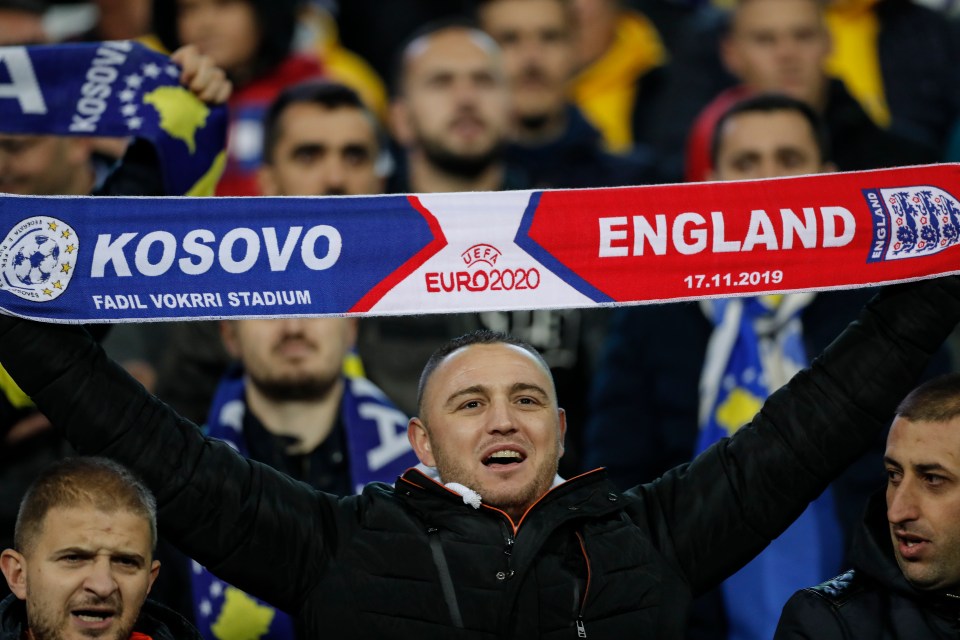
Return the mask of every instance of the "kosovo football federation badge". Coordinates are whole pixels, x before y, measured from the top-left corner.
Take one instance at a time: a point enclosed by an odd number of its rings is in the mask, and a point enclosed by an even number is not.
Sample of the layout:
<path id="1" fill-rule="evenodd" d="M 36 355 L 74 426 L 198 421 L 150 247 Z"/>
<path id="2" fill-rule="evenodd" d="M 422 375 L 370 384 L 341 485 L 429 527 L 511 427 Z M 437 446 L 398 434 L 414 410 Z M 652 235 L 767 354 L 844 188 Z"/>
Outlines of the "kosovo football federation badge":
<path id="1" fill-rule="evenodd" d="M 862 190 L 873 214 L 873 237 L 868 262 L 873 262 L 911 258 L 935 254 L 957 244 L 960 240 L 960 204 L 956 198 L 940 188 L 929 186 L 914 186 L 912 187 L 872 189 Z"/>
<path id="2" fill-rule="evenodd" d="M 66 290 L 73 275 L 79 250 L 79 240 L 74 230 L 61 220 L 47 216 L 35 216 L 21 221 L 12 228 L 0 245 L 0 290 L 6 290 L 21 298 L 37 302 L 46 302 L 56 299 Z"/>

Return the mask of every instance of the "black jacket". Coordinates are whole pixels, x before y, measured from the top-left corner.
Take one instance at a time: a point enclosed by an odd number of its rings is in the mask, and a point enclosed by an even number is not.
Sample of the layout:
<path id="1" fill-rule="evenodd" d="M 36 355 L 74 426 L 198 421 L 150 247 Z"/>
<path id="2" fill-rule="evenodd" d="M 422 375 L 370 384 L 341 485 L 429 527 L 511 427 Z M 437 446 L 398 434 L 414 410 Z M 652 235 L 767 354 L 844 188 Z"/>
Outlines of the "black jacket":
<path id="1" fill-rule="evenodd" d="M 880 492 L 872 498 L 865 518 L 851 552 L 854 569 L 820 585 L 799 591 L 786 604 L 775 636 L 776 640 L 803 639 L 833 640 L 850 639 L 864 640 L 933 638 L 956 639 L 960 633 L 960 593 L 917 590 L 905 579 L 895 559 L 885 509 L 884 493 Z"/>
<path id="2" fill-rule="evenodd" d="M 147 636 L 153 640 L 201 640 L 199 633 L 183 618 L 172 610 L 150 600 L 145 601 L 133 630 Z M 11 595 L 0 601 L 0 640 L 21 640 L 26 637 L 25 632 L 27 622 L 25 602 Z"/>
<path id="3" fill-rule="evenodd" d="M 960 278 L 947 278 L 888 290 L 805 372 L 772 396 L 751 424 L 656 481 L 620 494 L 599 470 L 573 479 L 543 496 L 515 526 L 502 512 L 485 506 L 476 511 L 455 494 L 416 471 L 408 471 L 395 485 L 370 484 L 361 495 L 340 498 L 320 493 L 269 468 L 241 458 L 228 445 L 203 438 L 196 427 L 144 392 L 78 328 L 0 317 L 0 361 L 82 453 L 110 456 L 138 470 L 158 498 L 160 522 L 183 550 L 225 580 L 293 614 L 307 637 L 408 638 L 573 638 L 581 624 L 590 638 L 680 638 L 691 596 L 713 586 L 744 564 L 780 533 L 879 432 L 934 352 L 960 318 Z"/>

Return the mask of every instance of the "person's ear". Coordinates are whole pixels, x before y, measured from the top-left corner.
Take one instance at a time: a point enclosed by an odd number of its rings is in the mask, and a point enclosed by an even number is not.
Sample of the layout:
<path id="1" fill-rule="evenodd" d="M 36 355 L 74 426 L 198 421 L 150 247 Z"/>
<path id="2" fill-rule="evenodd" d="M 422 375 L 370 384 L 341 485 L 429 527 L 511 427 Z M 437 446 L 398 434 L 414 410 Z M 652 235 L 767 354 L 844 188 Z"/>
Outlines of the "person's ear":
<path id="1" fill-rule="evenodd" d="M 280 195 L 278 186 L 275 177 L 273 167 L 264 163 L 257 169 L 257 179 L 261 192 L 265 196 L 275 196 Z"/>
<path id="2" fill-rule="evenodd" d="M 565 437 L 567 430 L 566 414 L 564 408 L 558 408 L 559 430 L 559 456 L 562 457 L 565 451 Z"/>
<path id="3" fill-rule="evenodd" d="M 232 358 L 236 359 L 240 359 L 240 349 L 239 340 L 237 336 L 237 321 L 227 320 L 222 320 L 220 323 L 220 329 L 221 337 L 224 347 Z"/>
<path id="4" fill-rule="evenodd" d="M 408 427 L 408 439 L 414 451 L 421 463 L 427 466 L 436 467 L 436 461 L 433 452 L 427 428 L 419 418 L 415 417 L 409 420 Z"/>
<path id="5" fill-rule="evenodd" d="M 23 555 L 16 551 L 8 548 L 3 551 L 0 555 L 0 568 L 12 593 L 20 600 L 26 600 L 26 584 L 27 580 L 26 571 L 27 569 L 26 560 Z"/>
<path id="6" fill-rule="evenodd" d="M 410 123 L 410 111 L 405 99 L 397 99 L 391 104 L 389 114 L 391 131 L 394 138 L 402 147 L 408 147 L 412 145 L 414 141 L 413 129 Z"/>
<path id="7" fill-rule="evenodd" d="M 161 563 L 157 560 L 153 560 L 151 565 L 149 579 L 148 584 L 147 593 L 149 593 L 155 581 L 158 576 Z"/>

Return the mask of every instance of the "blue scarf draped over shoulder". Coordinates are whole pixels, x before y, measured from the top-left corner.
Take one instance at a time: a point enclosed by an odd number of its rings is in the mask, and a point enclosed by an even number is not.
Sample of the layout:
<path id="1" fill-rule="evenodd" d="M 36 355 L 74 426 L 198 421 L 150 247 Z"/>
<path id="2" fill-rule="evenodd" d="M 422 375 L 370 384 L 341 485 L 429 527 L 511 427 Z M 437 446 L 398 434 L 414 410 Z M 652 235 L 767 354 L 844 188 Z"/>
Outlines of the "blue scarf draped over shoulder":
<path id="1" fill-rule="evenodd" d="M 406 436 L 407 417 L 395 407 L 379 388 L 363 376 L 347 374 L 345 378 L 344 395 L 341 401 L 340 415 L 344 426 L 351 483 L 357 493 L 369 482 L 392 482 L 407 469 L 419 464 Z M 218 579 L 198 563 L 193 561 L 191 575 L 196 623 L 202 635 L 209 640 L 248 640 L 252 638 L 267 640 L 292 640 L 296 637 L 293 618 L 269 605 Z M 241 429 L 246 411 L 244 374 L 241 367 L 235 367 L 222 379 L 214 397 L 207 423 L 208 435 L 223 440 L 244 456 L 250 455 Z"/>

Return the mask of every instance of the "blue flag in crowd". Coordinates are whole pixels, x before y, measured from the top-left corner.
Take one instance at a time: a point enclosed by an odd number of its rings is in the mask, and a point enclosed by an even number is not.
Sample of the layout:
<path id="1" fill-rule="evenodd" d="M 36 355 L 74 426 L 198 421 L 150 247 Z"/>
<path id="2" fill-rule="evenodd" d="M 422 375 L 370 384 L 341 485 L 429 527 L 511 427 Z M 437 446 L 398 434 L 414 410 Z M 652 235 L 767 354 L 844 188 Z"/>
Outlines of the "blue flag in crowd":
<path id="1" fill-rule="evenodd" d="M 144 138 L 152 143 L 158 152 L 167 194 L 210 195 L 223 169 L 227 116 L 226 107 L 206 105 L 179 83 L 180 68 L 167 56 L 130 41 L 0 48 L 0 130 L 4 133 Z"/>

